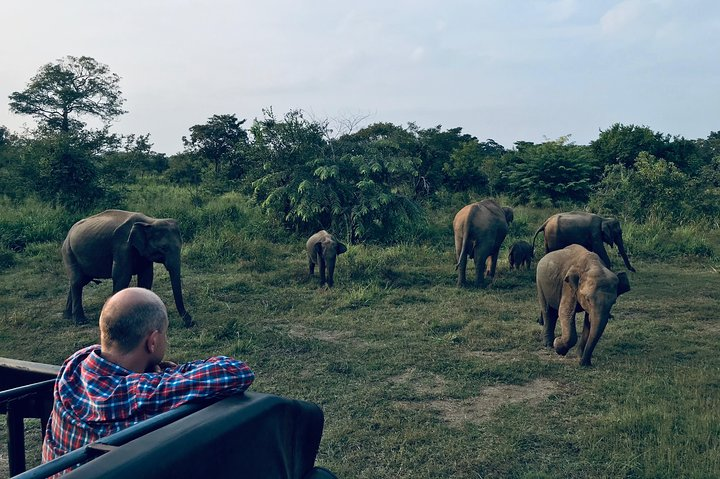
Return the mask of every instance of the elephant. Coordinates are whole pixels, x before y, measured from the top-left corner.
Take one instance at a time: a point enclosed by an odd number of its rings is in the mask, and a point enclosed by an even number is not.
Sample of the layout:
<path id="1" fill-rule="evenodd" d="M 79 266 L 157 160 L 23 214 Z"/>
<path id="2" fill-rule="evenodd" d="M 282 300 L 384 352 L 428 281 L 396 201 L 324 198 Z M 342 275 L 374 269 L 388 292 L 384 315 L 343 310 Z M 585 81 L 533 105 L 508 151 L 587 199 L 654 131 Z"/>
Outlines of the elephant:
<path id="1" fill-rule="evenodd" d="M 578 244 L 595 253 L 600 257 L 606 267 L 611 268 L 612 264 L 602 243 L 606 243 L 612 247 L 615 243 L 627 269 L 632 272 L 636 271 L 631 265 L 627 256 L 622 236 L 622 231 L 619 220 L 612 218 L 608 218 L 585 212 L 569 212 L 556 214 L 547 219 L 537 230 L 533 239 L 533 247 L 538 234 L 543 230 L 545 241 L 545 252 L 557 251 L 571 244 Z"/>
<path id="2" fill-rule="evenodd" d="M 337 256 L 346 252 L 347 248 L 344 244 L 339 241 L 331 234 L 324 230 L 321 230 L 310 237 L 307 242 L 306 246 L 309 269 L 309 276 L 314 275 L 315 264 L 319 265 L 320 283 L 320 287 L 327 283 L 328 288 L 334 286 L 334 273 Z"/>
<path id="3" fill-rule="evenodd" d="M 137 286 L 152 289 L 154 263 L 162 263 L 169 273 L 176 307 L 186 326 L 194 325 L 191 315 L 186 311 L 182 297 L 180 256 L 182 241 L 177 222 L 173 219 L 156 219 L 137 212 L 117 210 L 107 210 L 76 222 L 70 229 L 62 245 L 61 252 L 70 285 L 64 316 L 73 319 L 79 324 L 87 323 L 82 303 L 82 292 L 85 285 L 98 279 L 113 278 L 113 294 L 128 287 L 133 275 L 137 275 Z"/>
<path id="4" fill-rule="evenodd" d="M 510 269 L 516 268 L 519 269 L 524 264 L 529 271 L 534 255 L 534 249 L 532 245 L 526 241 L 521 240 L 513 243 L 509 251 L 508 257 Z"/>
<path id="5" fill-rule="evenodd" d="M 585 311 L 582 335 L 578 347 L 581 366 L 591 366 L 591 356 L 611 316 L 610 311 L 618 296 L 630 290 L 630 286 L 627 273 L 621 272 L 616 274 L 606 267 L 598 255 L 577 244 L 573 244 L 562 249 L 548 253 L 537 263 L 536 283 L 541 314 L 539 321 L 544 327 L 544 338 L 545 346 L 554 348 L 557 353 L 564 356 L 578 341 L 575 323 L 575 313 Z M 554 338 L 556 323 L 559 318 L 562 336 Z"/>
<path id="6" fill-rule="evenodd" d="M 457 286 L 462 287 L 466 281 L 467 258 L 474 258 L 477 287 L 483 285 L 485 269 L 487 268 L 487 275 L 492 279 L 495 275 L 498 256 L 501 245 L 508 231 L 508 226 L 514 219 L 512 207 L 501 207 L 494 199 L 486 199 L 479 202 L 473 203 L 462 208 L 456 215 L 453 221 L 456 267 L 458 274 Z"/>

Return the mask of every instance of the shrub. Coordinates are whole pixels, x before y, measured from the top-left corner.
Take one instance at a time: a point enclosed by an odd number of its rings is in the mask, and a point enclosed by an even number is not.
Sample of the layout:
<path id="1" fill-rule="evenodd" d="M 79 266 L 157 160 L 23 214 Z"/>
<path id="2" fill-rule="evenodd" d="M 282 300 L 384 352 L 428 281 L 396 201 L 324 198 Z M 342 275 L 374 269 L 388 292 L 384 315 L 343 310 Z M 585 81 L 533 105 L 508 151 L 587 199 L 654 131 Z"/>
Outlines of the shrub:
<path id="1" fill-rule="evenodd" d="M 21 202 L 15 203 L 7 199 L 0 199 L 0 207 L 5 211 L 0 217 L 0 246 L 16 252 L 23 251 L 30 243 L 52 241 L 61 242 L 69 229 L 77 219 L 77 215 L 69 214 L 63 207 L 54 207 L 33 198 L 29 198 Z"/>
<path id="2" fill-rule="evenodd" d="M 11 250 L 0 244 L 0 271 L 7 269 L 15 265 L 15 253 Z"/>

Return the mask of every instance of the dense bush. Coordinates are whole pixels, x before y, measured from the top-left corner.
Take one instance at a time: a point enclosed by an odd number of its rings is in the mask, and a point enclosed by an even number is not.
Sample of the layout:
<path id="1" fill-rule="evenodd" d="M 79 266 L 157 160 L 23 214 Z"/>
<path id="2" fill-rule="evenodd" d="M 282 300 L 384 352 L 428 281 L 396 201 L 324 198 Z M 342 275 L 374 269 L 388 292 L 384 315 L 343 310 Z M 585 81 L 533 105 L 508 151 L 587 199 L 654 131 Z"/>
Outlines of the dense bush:
<path id="1" fill-rule="evenodd" d="M 23 251 L 30 243 L 53 242 L 59 242 L 63 240 L 68 230 L 77 219 L 74 215 L 70 214 L 62 207 L 54 207 L 35 199 L 31 198 L 19 204 L 8 199 L 0 199 L 0 207 L 3 212 L 0 216 L 0 246 L 12 251 L 18 252 Z"/>

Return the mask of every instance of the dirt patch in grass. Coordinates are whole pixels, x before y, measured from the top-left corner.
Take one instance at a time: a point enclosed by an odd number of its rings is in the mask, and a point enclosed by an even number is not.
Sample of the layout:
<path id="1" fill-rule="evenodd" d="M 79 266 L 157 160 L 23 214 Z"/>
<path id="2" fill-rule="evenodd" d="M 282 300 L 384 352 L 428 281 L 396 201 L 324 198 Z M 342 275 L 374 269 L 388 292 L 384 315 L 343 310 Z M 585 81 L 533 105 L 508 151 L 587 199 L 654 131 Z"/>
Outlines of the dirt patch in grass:
<path id="1" fill-rule="evenodd" d="M 489 419 L 497 409 L 505 405 L 523 402 L 533 404 L 537 404 L 561 389 L 558 383 L 544 379 L 537 379 L 525 385 L 502 385 L 483 388 L 478 396 L 462 400 L 438 400 L 430 402 L 430 407 L 439 411 L 444 419 L 453 426 L 460 427 L 468 422 L 477 424 Z"/>
<path id="2" fill-rule="evenodd" d="M 442 376 L 435 374 L 431 374 L 424 372 L 418 372 L 414 367 L 400 375 L 388 378 L 388 381 L 394 384 L 412 384 L 412 389 L 420 395 L 435 395 L 438 391 L 442 391 L 447 387 L 447 382 Z"/>
<path id="3" fill-rule="evenodd" d="M 368 343 L 355 337 L 351 331 L 330 331 L 311 328 L 303 325 L 296 325 L 289 326 L 288 334 L 292 337 L 303 339 L 315 339 L 335 344 L 341 344 L 350 345 L 358 347 L 366 347 Z"/>
<path id="4" fill-rule="evenodd" d="M 499 408 L 507 404 L 521 403 L 538 404 L 551 395 L 560 391 L 561 387 L 559 383 L 545 379 L 537 379 L 524 385 L 501 385 L 482 388 L 477 396 L 465 399 L 439 399 L 421 402 L 398 401 L 398 405 L 403 408 L 419 410 L 435 410 L 450 426 L 461 427 L 468 423 L 479 424 L 490 419 Z"/>

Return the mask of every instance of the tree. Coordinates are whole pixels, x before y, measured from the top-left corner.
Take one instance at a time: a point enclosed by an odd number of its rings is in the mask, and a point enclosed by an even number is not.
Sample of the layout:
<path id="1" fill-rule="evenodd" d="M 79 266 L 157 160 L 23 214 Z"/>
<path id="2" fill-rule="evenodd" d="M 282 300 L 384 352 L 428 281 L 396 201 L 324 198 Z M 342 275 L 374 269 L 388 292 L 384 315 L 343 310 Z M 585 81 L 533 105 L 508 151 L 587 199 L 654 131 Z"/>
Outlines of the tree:
<path id="1" fill-rule="evenodd" d="M 446 182 L 447 173 L 444 168 L 450 161 L 453 152 L 469 142 L 474 141 L 477 145 L 477 140 L 471 135 L 462 133 L 462 128 L 456 127 L 442 132 L 440 124 L 434 128 L 417 130 L 419 156 L 421 161 L 419 168 L 418 183 L 416 190 L 418 195 L 431 193 L 441 188 Z"/>
<path id="2" fill-rule="evenodd" d="M 115 118 L 126 112 L 121 108 L 124 101 L 119 86 L 119 76 L 109 71 L 107 66 L 99 63 L 91 57 L 78 57 L 69 56 L 54 63 L 49 63 L 40 68 L 39 72 L 32 78 L 24 91 L 10 94 L 10 110 L 16 113 L 31 115 L 51 131 L 67 132 L 83 128 L 86 124 L 78 118 L 87 115 L 96 117 L 108 124 Z"/>
<path id="3" fill-rule="evenodd" d="M 508 153 L 503 160 L 507 167 L 505 177 L 510 194 L 522 202 L 532 201 L 537 202 L 549 198 L 553 205 L 561 201 L 583 202 L 587 200 L 595 171 L 592 154 L 588 146 L 579 146 L 568 142 L 568 137 L 562 137 L 555 141 L 550 141 L 537 145 L 530 143 L 518 144 L 517 151 Z"/>
<path id="4" fill-rule="evenodd" d="M 600 166 L 600 172 L 607 166 L 619 163 L 629 168 L 633 165 L 640 152 L 645 151 L 657 157 L 662 157 L 667 144 L 667 139 L 660 133 L 653 132 L 650 128 L 643 126 L 616 124 L 610 128 L 601 132 L 597 140 L 591 142 L 591 146 Z"/>
<path id="5" fill-rule="evenodd" d="M 318 189 L 313 186 L 313 162 L 326 154 L 327 144 L 324 139 L 325 126 L 320 123 L 306 119 L 301 110 L 291 110 L 281 119 L 276 118 L 272 109 L 266 109 L 262 120 L 256 119 L 250 129 L 253 141 L 247 149 L 248 163 L 258 166 L 252 173 L 251 183 L 254 197 L 260 202 L 262 208 L 269 214 L 274 216 L 288 228 L 305 233 L 318 226 L 319 218 L 323 212 L 319 205 L 328 205 L 327 200 Z"/>
<path id="6" fill-rule="evenodd" d="M 407 225 L 420 215 L 420 210 L 413 200 L 420 159 L 408 153 L 416 143 L 414 136 L 406 130 L 388 123 L 373 124 L 351 135 L 344 135 L 328 143 L 325 139 L 326 123 L 306 120 L 300 111 L 291 111 L 282 119 L 276 119 L 270 110 L 266 110 L 264 120 L 256 120 L 250 130 L 253 140 L 248 149 L 250 161 L 262 161 L 262 170 L 256 172 L 256 179 L 252 183 L 254 195 L 266 212 L 274 216 L 288 228 L 306 234 L 322 229 L 331 229 L 335 234 L 353 241 L 364 239 L 390 241 L 403 224 Z"/>
<path id="7" fill-rule="evenodd" d="M 100 173 L 106 178 L 122 178 L 124 183 L 130 183 L 147 174 L 160 174 L 168 168 L 168 158 L 163 154 L 152 151 L 153 145 L 150 141 L 150 134 L 140 135 L 131 134 L 117 137 L 117 145 L 102 154 L 98 160 Z"/>
<path id="8" fill-rule="evenodd" d="M 701 187 L 696 180 L 692 180 L 672 163 L 654 156 L 646 152 L 641 152 L 635 160 L 633 169 L 617 164 L 607 168 L 604 178 L 596 187 L 589 204 L 592 208 L 630 217 L 637 222 L 643 222 L 649 219 L 679 223 L 693 219 L 698 219 L 697 213 L 703 214 L 692 205 L 702 197 L 699 190 Z"/>
<path id="9" fill-rule="evenodd" d="M 241 127 L 245 120 L 238 120 L 234 114 L 223 114 L 210 117 L 207 124 L 190 126 L 190 138 L 183 137 L 182 141 L 187 149 L 200 155 L 214 165 L 215 174 L 219 175 L 223 165 L 238 164 L 237 156 L 241 151 L 238 145 L 247 145 L 248 133 Z"/>
<path id="10" fill-rule="evenodd" d="M 457 146 L 452 152 L 449 158 L 443 165 L 443 171 L 446 176 L 446 184 L 453 191 L 457 192 L 470 190 L 477 193 L 488 192 L 491 178 L 495 183 L 500 172 L 496 166 L 498 161 L 506 151 L 503 147 L 491 139 L 484 142 L 479 142 L 474 138 Z"/>

